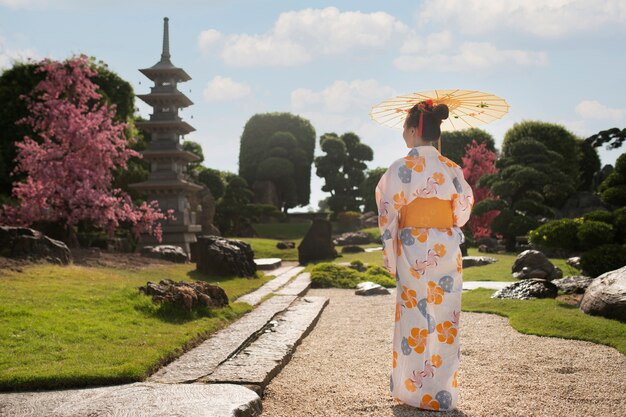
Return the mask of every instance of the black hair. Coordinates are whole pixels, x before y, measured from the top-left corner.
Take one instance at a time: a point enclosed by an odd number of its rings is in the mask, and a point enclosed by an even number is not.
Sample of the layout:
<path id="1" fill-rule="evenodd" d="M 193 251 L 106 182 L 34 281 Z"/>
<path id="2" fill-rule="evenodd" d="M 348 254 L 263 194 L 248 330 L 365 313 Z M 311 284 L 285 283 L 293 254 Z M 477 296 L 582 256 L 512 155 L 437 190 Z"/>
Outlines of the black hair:
<path id="1" fill-rule="evenodd" d="M 406 124 L 407 128 L 419 128 L 420 115 L 422 111 L 423 113 L 422 139 L 429 141 L 434 141 L 438 140 L 441 134 L 440 123 L 449 117 L 449 110 L 447 104 L 438 104 L 433 106 L 426 102 L 422 101 L 414 106 L 410 109 L 406 118 Z"/>

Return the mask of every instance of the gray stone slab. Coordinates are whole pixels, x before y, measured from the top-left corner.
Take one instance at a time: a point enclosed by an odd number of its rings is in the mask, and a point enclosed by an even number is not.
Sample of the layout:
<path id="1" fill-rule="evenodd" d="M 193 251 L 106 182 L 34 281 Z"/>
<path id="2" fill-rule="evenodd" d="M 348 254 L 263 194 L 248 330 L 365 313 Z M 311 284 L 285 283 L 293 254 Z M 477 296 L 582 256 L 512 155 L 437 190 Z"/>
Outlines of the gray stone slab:
<path id="1" fill-rule="evenodd" d="M 471 290 L 482 287 L 483 288 L 498 290 L 503 288 L 513 283 L 513 282 L 488 281 L 487 281 L 463 281 L 463 290 Z"/>
<path id="2" fill-rule="evenodd" d="M 267 331 L 263 334 L 249 346 L 234 357 L 220 365 L 213 373 L 201 379 L 200 382 L 251 384 L 257 385 L 264 389 L 272 378 L 288 363 L 296 347 L 300 342 L 314 327 L 323 309 L 328 303 L 328 298 L 322 297 L 305 296 L 295 302 L 284 312 L 277 317 L 277 325 L 271 331 Z"/>
<path id="3" fill-rule="evenodd" d="M 259 303 L 263 297 L 274 292 L 278 289 L 283 286 L 292 278 L 300 273 L 305 268 L 300 266 L 292 267 L 285 272 L 279 275 L 274 279 L 268 282 L 253 292 L 245 295 L 234 301 L 239 302 L 246 302 L 253 306 Z"/>
<path id="4" fill-rule="evenodd" d="M 214 371 L 220 363 L 224 361 L 234 353 L 243 345 L 255 339 L 260 331 L 271 321 L 276 314 L 288 308 L 295 300 L 296 296 L 287 296 L 283 297 L 272 297 L 261 304 L 256 308 L 226 328 L 217 332 L 211 337 L 195 348 L 185 353 L 181 357 L 159 370 L 147 380 L 151 382 L 172 383 L 179 383 L 192 382 Z"/>
<path id="5" fill-rule="evenodd" d="M 373 247 L 369 248 L 365 248 L 365 252 L 373 252 L 382 251 L 382 247 Z"/>
<path id="6" fill-rule="evenodd" d="M 311 285 L 310 273 L 302 273 L 299 275 L 287 285 L 275 292 L 276 295 L 287 295 L 302 296 L 307 292 Z"/>
<path id="7" fill-rule="evenodd" d="M 257 267 L 257 269 L 262 270 L 273 270 L 278 268 L 281 266 L 282 260 L 279 258 L 260 258 L 258 259 L 254 259 L 254 261 Z"/>
<path id="8" fill-rule="evenodd" d="M 257 393 L 241 385 L 229 384 L 191 384 L 175 385 L 144 383 L 136 383 L 126 385 L 76 390 L 0 394 L 0 416 L 57 417 L 137 417 L 141 416 L 162 417 L 182 416 L 189 417 L 228 417 L 259 416 L 262 410 L 261 399 Z"/>

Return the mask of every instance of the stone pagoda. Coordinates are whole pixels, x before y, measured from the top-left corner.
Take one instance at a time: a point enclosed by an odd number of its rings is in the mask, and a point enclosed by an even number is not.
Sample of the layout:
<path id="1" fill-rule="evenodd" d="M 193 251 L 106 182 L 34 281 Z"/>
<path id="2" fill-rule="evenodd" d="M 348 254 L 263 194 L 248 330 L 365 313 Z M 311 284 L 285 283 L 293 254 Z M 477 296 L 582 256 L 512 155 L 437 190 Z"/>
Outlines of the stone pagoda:
<path id="1" fill-rule="evenodd" d="M 162 221 L 163 237 L 161 244 L 176 245 L 182 247 L 189 255 L 191 243 L 196 242 L 196 232 L 201 231 L 201 226 L 196 224 L 195 213 L 191 211 L 189 200 L 190 195 L 199 191 L 203 187 L 189 181 L 186 171 L 188 162 L 200 160 L 195 154 L 183 150 L 180 141 L 180 136 L 196 130 L 178 116 L 178 111 L 193 104 L 191 100 L 177 89 L 177 84 L 192 79 L 184 70 L 173 65 L 170 59 L 168 17 L 164 18 L 163 47 L 160 61 L 151 67 L 138 70 L 155 83 L 149 94 L 136 96 L 154 108 L 148 121 L 138 122 L 137 127 L 151 134 L 151 140 L 146 150 L 142 152 L 144 159 L 150 162 L 151 167 L 148 179 L 144 182 L 132 184 L 131 187 L 145 195 L 147 201 L 157 200 L 162 212 L 173 209 L 176 220 Z M 152 236 L 144 235 L 141 242 L 142 245 L 153 245 L 158 243 Z"/>

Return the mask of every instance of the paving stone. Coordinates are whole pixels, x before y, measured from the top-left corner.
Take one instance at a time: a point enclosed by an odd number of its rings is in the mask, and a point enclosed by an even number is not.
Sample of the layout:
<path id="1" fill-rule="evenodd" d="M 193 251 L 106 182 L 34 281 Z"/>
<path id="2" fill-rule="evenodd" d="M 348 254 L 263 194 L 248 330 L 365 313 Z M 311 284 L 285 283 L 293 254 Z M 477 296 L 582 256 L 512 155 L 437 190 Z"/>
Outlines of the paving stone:
<path id="1" fill-rule="evenodd" d="M 291 282 L 287 285 L 275 292 L 276 295 L 287 295 L 302 296 L 307 292 L 311 285 L 310 273 L 301 273 Z"/>
<path id="2" fill-rule="evenodd" d="M 296 347 L 300 342 L 314 327 L 323 309 L 328 303 L 328 298 L 322 297 L 305 296 L 295 302 L 284 312 L 277 317 L 277 326 L 267 331 L 245 349 L 229 360 L 223 363 L 211 374 L 200 379 L 199 382 L 254 384 L 264 389 L 272 378 L 288 363 Z"/>
<path id="3" fill-rule="evenodd" d="M 503 288 L 513 283 L 513 282 L 486 281 L 485 281 L 467 281 L 463 283 L 463 290 L 472 290 L 480 287 L 485 288 L 498 290 Z"/>
<path id="4" fill-rule="evenodd" d="M 263 297 L 274 292 L 278 289 L 283 286 L 292 278 L 300 273 L 305 267 L 297 266 L 291 268 L 280 274 L 276 274 L 276 278 L 268 282 L 253 292 L 245 295 L 234 301 L 239 302 L 246 302 L 253 306 L 259 303 Z"/>
<path id="5" fill-rule="evenodd" d="M 229 384 L 190 384 L 176 385 L 145 383 L 136 383 L 125 385 L 75 390 L 0 394 L 0 416 L 41 417 L 129 417 L 134 416 L 169 417 L 174 416 L 197 417 L 230 417 L 259 416 L 262 410 L 261 399 L 257 393 L 241 385 Z"/>
<path id="6" fill-rule="evenodd" d="M 219 364 L 224 361 L 246 343 L 256 338 L 257 332 L 265 327 L 276 314 L 286 309 L 294 302 L 296 296 L 287 296 L 283 297 L 272 297 L 261 304 L 256 308 L 226 328 L 216 333 L 197 347 L 185 353 L 181 357 L 159 370 L 147 380 L 151 382 L 172 383 L 179 383 L 192 382 L 214 371 Z"/>
<path id="7" fill-rule="evenodd" d="M 281 266 L 282 260 L 279 258 L 261 258 L 257 259 L 253 259 L 257 267 L 257 269 L 262 270 L 274 270 Z"/>

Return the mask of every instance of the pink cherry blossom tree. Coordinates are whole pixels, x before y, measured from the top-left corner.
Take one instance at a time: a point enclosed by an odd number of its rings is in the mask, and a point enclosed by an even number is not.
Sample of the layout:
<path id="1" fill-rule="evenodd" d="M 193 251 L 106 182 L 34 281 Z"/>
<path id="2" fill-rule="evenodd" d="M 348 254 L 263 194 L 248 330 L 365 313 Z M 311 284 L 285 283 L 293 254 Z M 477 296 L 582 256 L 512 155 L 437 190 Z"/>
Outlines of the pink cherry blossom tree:
<path id="1" fill-rule="evenodd" d="M 462 158 L 464 175 L 468 183 L 472 188 L 476 204 L 477 203 L 487 198 L 494 198 L 488 188 L 475 186 L 482 175 L 495 173 L 497 169 L 495 165 L 496 158 L 496 154 L 487 148 L 485 143 L 479 144 L 474 140 L 465 147 L 466 155 Z M 498 216 L 500 210 L 492 210 L 480 216 L 472 215 L 467 225 L 475 238 L 489 237 L 491 234 L 490 225 L 494 218 Z"/>
<path id="2" fill-rule="evenodd" d="M 27 136 L 23 142 L 17 142 L 16 171 L 26 173 L 26 181 L 14 183 L 13 194 L 18 206 L 3 205 L 0 211 L 0 222 L 13 225 L 28 226 L 36 222 L 61 222 L 70 227 L 85 222 L 105 231 L 111 236 L 121 223 L 130 224 L 136 237 L 143 233 L 153 234 L 160 242 L 162 235 L 161 224 L 157 221 L 172 217 L 171 210 L 166 214 L 161 212 L 156 201 L 135 206 L 127 193 L 112 187 L 113 171 L 116 167 L 126 168 L 129 157 L 142 157 L 139 153 L 128 148 L 125 134 L 126 124 L 114 121 L 115 107 L 107 105 L 97 91 L 98 86 L 90 80 L 96 73 L 86 56 L 82 55 L 60 62 L 46 59 L 40 62 L 38 71 L 45 73 L 45 77 L 34 89 L 30 96 L 21 96 L 26 102 L 30 115 L 17 122 L 28 124 L 38 136 L 37 141 Z"/>

